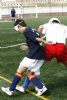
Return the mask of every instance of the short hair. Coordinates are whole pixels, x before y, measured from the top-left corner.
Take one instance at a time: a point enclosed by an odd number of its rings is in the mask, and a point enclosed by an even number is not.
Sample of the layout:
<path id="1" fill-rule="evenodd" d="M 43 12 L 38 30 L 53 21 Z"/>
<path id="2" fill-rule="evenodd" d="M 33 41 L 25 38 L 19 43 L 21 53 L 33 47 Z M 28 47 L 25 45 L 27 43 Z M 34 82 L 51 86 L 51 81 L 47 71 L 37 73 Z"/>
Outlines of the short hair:
<path id="1" fill-rule="evenodd" d="M 14 24 L 14 26 L 20 25 L 24 27 L 28 26 L 27 25 L 23 19 L 17 19 Z"/>
<path id="2" fill-rule="evenodd" d="M 59 23 L 60 25 L 60 20 L 57 18 L 51 18 L 49 21 L 50 24 L 55 23 Z"/>
<path id="3" fill-rule="evenodd" d="M 59 21 L 55 20 L 53 20 L 52 23 L 59 23 Z"/>

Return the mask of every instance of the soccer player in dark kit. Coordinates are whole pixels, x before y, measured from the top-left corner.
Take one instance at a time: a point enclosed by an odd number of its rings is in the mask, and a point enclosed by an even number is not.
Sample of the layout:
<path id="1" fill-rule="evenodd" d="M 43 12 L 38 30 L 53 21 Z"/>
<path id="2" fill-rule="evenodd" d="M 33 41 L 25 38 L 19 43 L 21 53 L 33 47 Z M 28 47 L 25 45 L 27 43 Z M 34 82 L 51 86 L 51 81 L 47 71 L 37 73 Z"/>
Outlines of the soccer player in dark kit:
<path id="1" fill-rule="evenodd" d="M 32 82 L 34 85 L 35 86 L 38 88 L 38 91 L 36 95 L 39 96 L 43 94 L 47 89 L 45 85 L 37 78 L 37 75 L 40 75 L 40 68 L 44 63 L 44 57 L 43 46 L 40 45 L 40 42 L 43 42 L 43 38 L 42 40 L 39 36 L 39 34 L 36 30 L 29 27 L 28 28 L 24 20 L 18 19 L 15 21 L 15 27 L 14 27 L 16 31 L 20 32 L 20 33 L 24 34 L 25 38 L 26 38 L 26 42 L 28 46 L 28 52 L 26 56 L 24 58 L 20 63 L 18 68 L 16 72 L 12 82 L 10 86 L 11 87 L 4 88 L 6 87 L 1 87 L 1 90 L 7 94 L 11 96 L 13 93 L 15 89 L 20 90 L 18 91 L 23 92 L 23 87 L 21 86 L 20 88 L 16 88 L 16 84 L 17 85 L 21 78 L 25 70 L 26 71 L 27 69 L 27 82 Z"/>

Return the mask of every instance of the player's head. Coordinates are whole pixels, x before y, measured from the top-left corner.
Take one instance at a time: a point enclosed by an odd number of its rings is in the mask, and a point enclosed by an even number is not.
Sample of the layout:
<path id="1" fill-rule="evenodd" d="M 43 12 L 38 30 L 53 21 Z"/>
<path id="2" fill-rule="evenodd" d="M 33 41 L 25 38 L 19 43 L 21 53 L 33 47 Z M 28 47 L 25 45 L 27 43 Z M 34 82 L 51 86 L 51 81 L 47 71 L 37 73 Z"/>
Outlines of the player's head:
<path id="1" fill-rule="evenodd" d="M 27 26 L 24 20 L 20 19 L 17 19 L 14 24 L 14 28 L 16 31 L 23 32 L 24 27 L 26 27 Z"/>
<path id="2" fill-rule="evenodd" d="M 43 25 L 40 25 L 37 30 L 40 34 L 42 33 L 43 29 Z"/>
<path id="3" fill-rule="evenodd" d="M 60 25 L 60 20 L 57 18 L 51 18 L 49 21 L 50 24 L 55 23 L 59 23 Z"/>

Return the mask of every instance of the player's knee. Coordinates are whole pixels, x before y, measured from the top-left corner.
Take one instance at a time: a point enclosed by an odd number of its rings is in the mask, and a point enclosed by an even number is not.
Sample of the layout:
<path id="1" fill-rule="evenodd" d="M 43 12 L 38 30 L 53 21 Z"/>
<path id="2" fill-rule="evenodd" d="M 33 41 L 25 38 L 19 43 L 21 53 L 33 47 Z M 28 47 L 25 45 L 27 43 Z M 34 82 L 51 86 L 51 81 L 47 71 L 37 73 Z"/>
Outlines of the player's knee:
<path id="1" fill-rule="evenodd" d="M 22 74 L 18 72 L 16 72 L 15 75 L 20 78 L 22 77 Z"/>
<path id="2" fill-rule="evenodd" d="M 22 73 L 28 68 L 26 67 L 22 67 L 22 66 L 18 68 L 17 71 L 17 72 Z"/>
<path id="3" fill-rule="evenodd" d="M 21 78 L 23 73 L 27 68 L 25 67 L 19 67 L 17 70 L 16 75 L 15 73 L 16 76 Z"/>
<path id="4" fill-rule="evenodd" d="M 28 72 L 27 77 L 28 77 L 30 81 L 35 77 L 36 77 L 35 73 L 33 72 Z"/>

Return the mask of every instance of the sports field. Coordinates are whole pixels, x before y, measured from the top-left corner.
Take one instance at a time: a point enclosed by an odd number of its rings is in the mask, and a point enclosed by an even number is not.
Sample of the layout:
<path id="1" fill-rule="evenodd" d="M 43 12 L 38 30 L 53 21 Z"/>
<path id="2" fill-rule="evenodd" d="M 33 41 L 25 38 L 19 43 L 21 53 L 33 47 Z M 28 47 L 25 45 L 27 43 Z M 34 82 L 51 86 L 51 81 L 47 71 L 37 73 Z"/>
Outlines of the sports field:
<path id="1" fill-rule="evenodd" d="M 43 96 L 39 97 L 36 97 L 34 89 L 34 87 L 31 83 L 28 89 L 31 91 L 29 91 L 27 90 L 26 94 L 21 94 L 20 92 L 16 91 L 14 92 L 13 96 L 10 97 L 6 95 L 0 90 L 0 100 L 67 100 L 67 68 L 65 68 L 63 64 L 58 64 L 57 65 L 56 60 L 55 58 L 50 62 L 46 63 L 45 65 L 41 67 L 41 73 L 40 78 L 43 82 L 44 83 L 45 83 L 48 89 L 47 92 L 44 93 Z M 4 47 L 18 44 L 26 42 L 25 41 L 25 39 L 23 35 L 17 32 L 13 29 L 13 22 L 0 22 L 0 88 L 1 87 L 3 86 L 6 87 L 10 85 L 10 81 L 11 81 L 13 77 L 20 62 L 23 58 L 27 52 L 28 51 L 22 51 L 18 48 L 21 46 L 18 46 L 10 48 L 1 48 L 2 47 Z M 43 19 L 31 19 L 26 20 L 26 21 L 29 27 L 30 25 L 31 27 L 36 28 L 40 25 L 46 23 L 44 22 L 48 22 L 49 18 L 50 17 L 46 17 Z M 67 25 L 67 17 L 59 17 L 60 21 L 64 24 Z M 26 73 L 25 72 L 19 84 L 20 86 L 23 83 Z"/>

